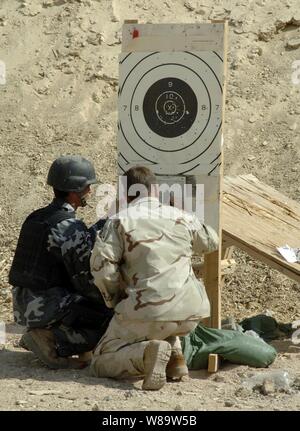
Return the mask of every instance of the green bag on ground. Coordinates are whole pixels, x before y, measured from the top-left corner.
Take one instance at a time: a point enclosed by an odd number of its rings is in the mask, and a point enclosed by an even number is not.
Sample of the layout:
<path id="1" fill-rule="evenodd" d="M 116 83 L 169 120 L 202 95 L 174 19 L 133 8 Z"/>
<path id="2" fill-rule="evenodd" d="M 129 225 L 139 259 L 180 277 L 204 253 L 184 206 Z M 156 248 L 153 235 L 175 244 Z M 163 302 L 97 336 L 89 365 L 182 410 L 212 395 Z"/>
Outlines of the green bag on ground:
<path id="1" fill-rule="evenodd" d="M 261 314 L 260 315 L 254 316 L 243 320 L 238 324 L 245 330 L 253 330 L 262 338 L 267 342 L 272 340 L 277 339 L 284 335 L 290 337 L 293 331 L 292 325 L 291 323 L 287 324 L 282 323 L 278 323 L 273 317 Z"/>
<path id="2" fill-rule="evenodd" d="M 238 331 L 208 328 L 199 324 L 189 335 L 181 338 L 182 349 L 185 357 L 188 368 L 192 370 L 207 368 L 208 364 L 208 356 L 212 353 L 218 354 L 224 359 L 235 364 L 246 365 L 261 368 L 266 367 L 274 361 L 277 354 L 276 350 L 262 340 L 249 335 L 246 335 Z"/>

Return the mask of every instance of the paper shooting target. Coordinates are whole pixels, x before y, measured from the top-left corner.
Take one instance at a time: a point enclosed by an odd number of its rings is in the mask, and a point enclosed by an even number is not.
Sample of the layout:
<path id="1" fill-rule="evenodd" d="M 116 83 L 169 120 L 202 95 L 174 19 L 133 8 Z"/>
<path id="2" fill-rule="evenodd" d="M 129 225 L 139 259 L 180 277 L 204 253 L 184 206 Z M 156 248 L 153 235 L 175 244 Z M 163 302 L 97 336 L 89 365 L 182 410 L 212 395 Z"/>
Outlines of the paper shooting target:
<path id="1" fill-rule="evenodd" d="M 194 175 L 199 174 L 218 175 L 221 156 L 222 94 L 223 76 L 223 62 L 221 56 L 215 51 L 195 52 L 153 52 L 147 53 L 137 52 L 120 54 L 119 110 L 118 137 L 119 156 L 118 161 L 121 173 L 126 170 L 132 164 L 149 165 L 156 174 L 165 175 Z"/>

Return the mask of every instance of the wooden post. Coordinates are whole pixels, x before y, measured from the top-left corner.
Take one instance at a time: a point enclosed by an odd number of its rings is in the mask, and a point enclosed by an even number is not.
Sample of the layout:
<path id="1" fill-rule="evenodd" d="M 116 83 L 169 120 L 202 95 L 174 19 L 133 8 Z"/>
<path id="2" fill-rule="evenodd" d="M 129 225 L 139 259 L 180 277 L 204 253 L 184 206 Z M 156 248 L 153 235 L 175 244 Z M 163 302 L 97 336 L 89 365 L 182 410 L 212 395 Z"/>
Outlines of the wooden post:
<path id="1" fill-rule="evenodd" d="M 221 328 L 221 269 L 222 249 L 222 207 L 223 179 L 223 150 L 221 156 L 222 163 L 220 171 L 220 193 L 219 197 L 220 201 L 219 210 L 219 246 L 218 250 L 212 253 L 205 255 L 204 260 L 204 282 L 211 306 L 211 317 L 205 320 L 205 324 L 208 326 L 219 329 Z M 228 23 L 224 21 L 224 75 L 223 98 L 222 114 L 223 124 L 225 119 L 226 82 L 227 68 L 227 45 Z M 208 360 L 208 372 L 217 372 L 219 365 L 219 360 L 218 355 L 210 354 Z M 220 22 L 219 20 L 211 22 Z"/>
<path id="2" fill-rule="evenodd" d="M 229 247 L 223 247 L 224 244 L 222 242 L 222 261 L 225 260 L 225 261 L 229 260 L 230 261 L 234 261 L 234 259 L 232 259 L 234 248 L 233 246 Z M 220 295 L 222 292 L 222 290 L 224 283 L 225 276 L 228 275 L 222 269 L 221 278 L 221 290 Z M 236 264 L 234 267 L 234 271 L 235 269 L 235 268 Z"/>
<path id="3" fill-rule="evenodd" d="M 211 354 L 209 355 L 208 364 L 208 372 L 211 373 L 217 372 L 219 367 L 219 355 L 215 354 Z"/>
<path id="4" fill-rule="evenodd" d="M 215 328 L 221 328 L 221 294 L 220 290 L 221 274 L 221 258 L 220 247 L 218 250 L 212 253 L 206 254 L 204 258 L 204 282 L 207 294 L 210 301 L 211 309 L 211 316 L 205 322 L 207 326 Z"/>
<path id="5" fill-rule="evenodd" d="M 124 20 L 124 24 L 137 24 L 138 22 L 138 20 L 134 19 L 126 19 L 128 20 Z"/>

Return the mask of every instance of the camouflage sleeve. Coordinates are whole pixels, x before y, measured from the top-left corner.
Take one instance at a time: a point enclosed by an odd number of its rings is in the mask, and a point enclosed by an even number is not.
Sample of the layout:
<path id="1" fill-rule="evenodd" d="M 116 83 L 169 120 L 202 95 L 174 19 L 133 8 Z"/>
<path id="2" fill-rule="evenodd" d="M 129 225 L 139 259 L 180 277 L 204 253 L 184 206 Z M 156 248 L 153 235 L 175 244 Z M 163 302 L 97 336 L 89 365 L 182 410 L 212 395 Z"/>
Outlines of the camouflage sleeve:
<path id="1" fill-rule="evenodd" d="M 75 219 L 66 219 L 56 225 L 56 227 L 51 229 L 48 239 L 48 251 L 56 256 L 57 259 L 63 262 L 68 273 L 75 291 L 79 293 L 83 296 L 97 302 L 103 303 L 103 300 L 98 290 L 94 284 L 93 278 L 91 274 L 89 264 L 92 246 L 92 237 L 87 227 L 82 221 Z"/>
<path id="2" fill-rule="evenodd" d="M 108 308 L 114 308 L 121 299 L 123 293 L 120 285 L 121 279 L 119 268 L 123 255 L 124 248 L 122 236 L 120 235 L 119 228 L 120 224 L 118 220 L 113 220 L 109 219 L 105 225 L 102 232 L 98 234 L 92 253 L 90 262 L 91 270 L 95 283 L 102 295 Z"/>
<path id="3" fill-rule="evenodd" d="M 203 224 L 198 220 L 196 216 L 194 216 L 191 225 L 192 230 L 193 250 L 194 254 L 199 254 L 208 253 L 217 250 L 219 243 L 219 239 L 217 234 L 213 228 L 207 225 Z"/>
<path id="4" fill-rule="evenodd" d="M 88 229 L 91 238 L 92 246 L 93 248 L 96 239 L 97 233 L 102 230 L 107 220 L 107 218 L 103 219 L 100 219 Z"/>

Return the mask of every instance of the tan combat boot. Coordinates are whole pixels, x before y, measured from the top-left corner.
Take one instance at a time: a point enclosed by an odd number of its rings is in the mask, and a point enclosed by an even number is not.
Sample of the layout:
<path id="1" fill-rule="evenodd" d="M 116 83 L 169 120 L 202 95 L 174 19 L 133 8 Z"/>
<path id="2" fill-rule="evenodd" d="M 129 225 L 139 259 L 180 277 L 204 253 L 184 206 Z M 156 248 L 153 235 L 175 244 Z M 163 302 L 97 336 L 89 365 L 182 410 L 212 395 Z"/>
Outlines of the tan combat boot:
<path id="1" fill-rule="evenodd" d="M 176 350 L 172 350 L 171 356 L 166 368 L 166 376 L 171 379 L 180 379 L 185 376 L 189 374 L 185 359 L 182 353 Z"/>
<path id="2" fill-rule="evenodd" d="M 159 390 L 166 382 L 166 367 L 170 358 L 171 352 L 171 345 L 166 341 L 162 341 L 154 340 L 149 342 L 145 349 L 144 354 L 144 369 L 145 375 L 142 387 L 143 390 Z"/>
<path id="3" fill-rule="evenodd" d="M 88 364 L 75 358 L 67 358 L 59 357 L 57 354 L 54 335 L 51 330 L 43 329 L 32 329 L 23 335 L 22 340 L 22 344 L 35 354 L 41 362 L 47 366 L 52 369 L 62 369 L 73 368 L 80 369 L 85 367 Z"/>

